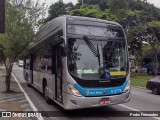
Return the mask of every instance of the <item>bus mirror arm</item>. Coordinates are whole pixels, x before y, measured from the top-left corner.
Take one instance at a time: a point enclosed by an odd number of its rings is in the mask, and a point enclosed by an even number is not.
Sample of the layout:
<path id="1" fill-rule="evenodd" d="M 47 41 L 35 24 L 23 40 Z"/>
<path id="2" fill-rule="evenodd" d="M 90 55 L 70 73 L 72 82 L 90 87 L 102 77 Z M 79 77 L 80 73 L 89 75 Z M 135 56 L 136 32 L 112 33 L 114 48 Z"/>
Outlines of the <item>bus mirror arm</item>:
<path id="1" fill-rule="evenodd" d="M 61 47 L 61 53 L 60 53 L 62 57 L 65 57 L 66 55 L 66 47 L 62 46 Z"/>
<path id="2" fill-rule="evenodd" d="M 60 39 L 61 43 L 64 43 L 65 38 L 63 37 L 65 36 L 60 36 Z"/>
<path id="3" fill-rule="evenodd" d="M 60 36 L 60 40 L 63 45 L 61 45 L 61 56 L 64 57 L 66 56 L 66 46 L 64 42 L 65 39 L 64 36 Z"/>

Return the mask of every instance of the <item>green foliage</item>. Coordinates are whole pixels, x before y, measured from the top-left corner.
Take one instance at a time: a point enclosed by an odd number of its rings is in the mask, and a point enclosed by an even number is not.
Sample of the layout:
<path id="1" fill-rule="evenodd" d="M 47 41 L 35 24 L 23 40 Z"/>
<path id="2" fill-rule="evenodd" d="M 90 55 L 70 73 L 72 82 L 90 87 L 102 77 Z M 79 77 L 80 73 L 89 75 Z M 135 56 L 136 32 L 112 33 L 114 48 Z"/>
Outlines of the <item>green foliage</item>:
<path id="1" fill-rule="evenodd" d="M 41 20 L 40 16 L 43 16 L 44 10 L 44 5 L 41 6 L 37 3 L 34 5 L 32 0 L 26 0 L 23 4 L 17 5 L 14 0 L 7 0 L 6 3 L 6 33 L 4 34 L 0 34 L 0 57 L 2 60 L 6 68 L 6 91 L 9 92 L 10 90 L 10 83 L 11 73 L 13 65 L 13 63 L 17 56 L 25 50 L 29 43 L 31 41 L 35 34 L 36 30 L 38 30 L 39 26 L 38 21 Z M 39 13 L 38 15 L 34 13 Z"/>
<path id="2" fill-rule="evenodd" d="M 110 1 L 108 0 L 83 0 L 84 5 L 85 4 L 92 5 L 97 5 L 101 10 L 105 10 L 107 6 L 107 3 Z M 80 7 L 82 4 L 82 0 L 78 0 L 78 2 L 75 9 Z"/>
<path id="3" fill-rule="evenodd" d="M 118 22 L 119 21 L 118 16 L 117 16 L 110 11 L 109 9 L 105 9 L 104 13 L 106 13 L 106 19 L 109 20 L 115 21 Z"/>
<path id="4" fill-rule="evenodd" d="M 90 5 L 83 5 L 85 6 L 81 6 L 80 9 L 76 9 L 70 12 L 70 15 L 81 16 L 92 17 L 96 18 L 100 18 L 105 19 L 106 18 L 106 14 L 101 11 L 98 6 Z"/>
<path id="5" fill-rule="evenodd" d="M 18 5 L 13 1 L 15 0 L 7 0 L 6 3 L 6 33 L 0 35 L 0 41 L 1 51 L 1 56 L 3 55 L 4 60 L 8 57 L 14 56 L 15 57 L 23 51 L 34 36 L 39 27 L 38 28 L 39 24 L 38 23 L 41 18 L 44 14 L 44 4 L 40 5 L 38 2 L 34 4 L 32 0 L 27 0 L 21 5 L 16 6 Z M 38 15 L 36 14 L 37 12 L 38 14 Z"/>
<path id="6" fill-rule="evenodd" d="M 12 5 L 12 4 L 7 2 L 6 7 L 6 34 L 0 36 L 0 43 L 2 47 L 3 45 L 4 51 L 3 49 L 3 54 L 5 58 L 9 56 L 12 56 L 12 54 L 17 54 L 21 52 L 29 41 L 33 37 L 34 33 L 32 28 L 32 24 L 30 24 L 27 18 L 24 18 L 24 14 L 23 11 L 16 9 L 16 6 Z"/>
<path id="7" fill-rule="evenodd" d="M 160 9 L 155 7 L 151 4 L 147 3 L 146 0 L 129 0 L 128 2 L 129 4 L 128 5 L 131 10 L 134 10 L 143 11 L 142 17 L 148 21 L 159 20 L 160 20 Z"/>
<path id="8" fill-rule="evenodd" d="M 131 29 L 127 32 L 127 36 L 130 47 L 130 51 L 132 54 L 139 54 L 141 55 L 146 53 L 147 55 L 149 51 L 151 53 L 159 52 L 160 50 L 158 46 L 160 41 L 160 21 L 153 21 L 151 22 L 150 22 L 142 24 L 142 23 L 136 26 L 132 27 L 132 29 Z M 143 48 L 146 47 L 147 47 L 147 49 Z M 138 53 L 137 52 L 138 49 Z"/>
<path id="9" fill-rule="evenodd" d="M 155 77 L 155 76 L 148 75 L 147 73 L 141 74 L 133 73 L 130 75 L 132 76 L 132 74 L 136 74 L 132 77 L 131 76 L 131 85 L 135 86 L 144 87 L 145 89 L 147 81 L 148 80 Z"/>
<path id="10" fill-rule="evenodd" d="M 139 55 L 140 57 L 142 54 L 141 49 L 143 45 L 143 41 L 147 40 L 146 39 L 144 36 L 146 35 L 144 33 L 145 29 L 142 25 L 138 25 L 140 26 L 135 26 L 131 28 L 133 29 L 129 29 L 128 33 L 127 31 L 127 36 L 129 47 L 129 49 L 130 53 Z"/>
<path id="11" fill-rule="evenodd" d="M 63 1 L 59 1 L 55 3 L 50 6 L 48 11 L 49 15 L 45 20 L 45 23 L 61 15 L 69 14 L 67 13 L 72 10 L 73 6 L 73 4 L 71 3 L 64 4 Z"/>
<path id="12" fill-rule="evenodd" d="M 148 33 L 151 34 L 152 34 L 153 30 L 156 36 L 160 43 L 160 21 L 151 21 L 153 22 L 149 22 L 147 26 L 146 25 Z"/>
<path id="13" fill-rule="evenodd" d="M 113 13 L 117 14 L 115 13 L 119 13 L 119 10 L 124 10 L 128 9 L 128 4 L 127 0 L 120 0 L 122 1 L 116 0 L 110 0 L 110 9 Z"/>

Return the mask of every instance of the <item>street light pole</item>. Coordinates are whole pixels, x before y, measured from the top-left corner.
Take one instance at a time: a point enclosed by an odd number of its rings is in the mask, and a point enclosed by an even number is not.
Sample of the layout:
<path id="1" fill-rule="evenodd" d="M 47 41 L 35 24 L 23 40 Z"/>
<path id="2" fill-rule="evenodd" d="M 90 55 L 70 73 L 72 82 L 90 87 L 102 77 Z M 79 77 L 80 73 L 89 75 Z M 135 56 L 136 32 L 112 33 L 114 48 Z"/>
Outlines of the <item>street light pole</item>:
<path id="1" fill-rule="evenodd" d="M 4 33 L 5 31 L 5 0 L 0 0 L 0 33 Z"/>
<path id="2" fill-rule="evenodd" d="M 82 1 L 82 7 L 83 5 L 83 0 Z"/>

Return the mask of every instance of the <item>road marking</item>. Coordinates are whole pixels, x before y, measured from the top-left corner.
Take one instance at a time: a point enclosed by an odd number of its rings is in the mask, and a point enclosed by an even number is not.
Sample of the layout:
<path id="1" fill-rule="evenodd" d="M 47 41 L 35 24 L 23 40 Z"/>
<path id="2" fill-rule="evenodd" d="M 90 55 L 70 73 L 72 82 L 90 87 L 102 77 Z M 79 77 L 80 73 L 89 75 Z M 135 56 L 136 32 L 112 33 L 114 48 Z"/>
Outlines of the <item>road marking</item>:
<path id="1" fill-rule="evenodd" d="M 129 109 L 133 111 L 138 111 L 136 112 L 144 113 L 139 110 L 131 107 L 129 107 L 127 106 L 122 104 L 119 104 L 119 106 Z M 160 117 L 151 117 L 157 120 L 160 120 Z"/>
<path id="2" fill-rule="evenodd" d="M 126 106 L 122 104 L 119 104 L 119 106 L 129 109 L 133 111 L 139 111 L 140 113 L 140 110 L 130 107 Z"/>
<path id="3" fill-rule="evenodd" d="M 38 111 L 38 110 L 35 106 L 31 100 L 28 96 L 27 94 L 22 87 L 13 73 L 12 74 L 19 87 L 24 94 L 31 107 L 33 110 L 34 111 Z M 43 117 L 38 117 L 38 120 L 44 120 Z"/>

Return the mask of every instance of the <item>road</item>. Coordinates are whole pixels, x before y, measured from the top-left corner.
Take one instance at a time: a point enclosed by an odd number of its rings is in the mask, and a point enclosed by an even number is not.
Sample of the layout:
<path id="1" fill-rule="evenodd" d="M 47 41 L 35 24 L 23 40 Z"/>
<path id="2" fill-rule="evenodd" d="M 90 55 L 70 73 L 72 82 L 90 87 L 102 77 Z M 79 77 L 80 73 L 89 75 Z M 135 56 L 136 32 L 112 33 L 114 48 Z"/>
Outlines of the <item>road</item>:
<path id="1" fill-rule="evenodd" d="M 74 119 L 83 120 L 107 120 L 131 120 L 160 120 L 160 118 L 158 117 L 115 117 L 115 114 L 110 111 L 113 111 L 118 112 L 123 115 L 124 113 L 125 115 L 128 111 L 131 113 L 137 111 L 136 113 L 141 113 L 145 111 L 160 111 L 160 100 L 160 95 L 155 95 L 151 94 L 151 91 L 144 89 L 132 87 L 131 95 L 131 99 L 130 102 L 118 105 L 114 105 L 101 108 L 97 108 L 87 109 L 87 110 L 89 117 L 83 117 L 85 116 L 80 117 L 81 116 L 81 112 L 75 114 L 79 117 L 73 117 L 72 117 L 65 113 L 63 113 L 63 109 L 54 103 L 50 105 L 47 104 L 42 94 L 32 87 L 27 87 L 25 80 L 23 78 L 23 70 L 21 67 L 17 67 L 16 64 L 13 68 L 13 74 L 14 74 L 24 90 L 28 95 L 31 100 L 38 110 L 39 111 L 52 111 L 53 113 L 58 111 L 61 115 L 60 117 L 44 117 L 45 120 L 70 120 Z M 100 117 L 98 114 L 101 112 L 108 114 Z M 96 114 L 97 114 L 97 117 L 91 117 Z M 75 113 L 72 111 L 70 111 L 71 114 L 71 112 Z M 160 114 L 160 112 L 159 112 L 159 116 Z"/>

